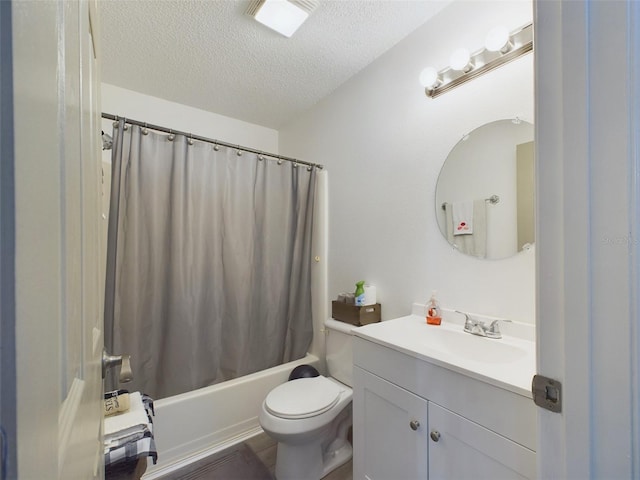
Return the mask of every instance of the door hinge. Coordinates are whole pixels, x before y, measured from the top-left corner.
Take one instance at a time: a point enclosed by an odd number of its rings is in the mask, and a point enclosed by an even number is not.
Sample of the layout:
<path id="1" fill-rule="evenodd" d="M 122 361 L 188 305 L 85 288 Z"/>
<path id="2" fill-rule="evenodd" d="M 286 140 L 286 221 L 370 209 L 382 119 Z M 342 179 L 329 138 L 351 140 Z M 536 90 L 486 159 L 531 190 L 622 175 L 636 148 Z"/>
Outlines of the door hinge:
<path id="1" fill-rule="evenodd" d="M 536 405 L 540 407 L 556 413 L 560 413 L 562 406 L 562 398 L 561 393 L 562 387 L 560 382 L 556 380 L 540 375 L 534 375 L 532 382 L 532 388 L 533 400 Z"/>

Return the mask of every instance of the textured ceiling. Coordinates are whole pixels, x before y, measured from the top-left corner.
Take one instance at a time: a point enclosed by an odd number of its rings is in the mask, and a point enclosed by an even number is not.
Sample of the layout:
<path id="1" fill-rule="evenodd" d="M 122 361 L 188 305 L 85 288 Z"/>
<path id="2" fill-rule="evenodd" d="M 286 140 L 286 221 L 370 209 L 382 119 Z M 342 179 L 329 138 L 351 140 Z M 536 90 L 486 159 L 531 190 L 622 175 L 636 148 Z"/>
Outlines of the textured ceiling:
<path id="1" fill-rule="evenodd" d="M 177 1 L 101 0 L 102 46 L 102 80 L 106 83 L 276 129 L 293 120 L 401 40 L 445 6 L 449 1 L 391 0 L 319 0 L 319 6 L 292 38 L 288 39 L 270 30 L 244 14 L 250 0 L 181 0 Z"/>

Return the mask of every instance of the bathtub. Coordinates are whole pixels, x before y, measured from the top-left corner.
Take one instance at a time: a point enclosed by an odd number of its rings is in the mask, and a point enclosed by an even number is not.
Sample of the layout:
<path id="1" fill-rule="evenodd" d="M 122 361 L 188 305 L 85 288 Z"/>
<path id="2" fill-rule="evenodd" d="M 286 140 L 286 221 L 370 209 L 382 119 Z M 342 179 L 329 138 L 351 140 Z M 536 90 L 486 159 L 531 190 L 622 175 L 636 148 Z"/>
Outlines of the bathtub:
<path id="1" fill-rule="evenodd" d="M 158 463 L 154 466 L 150 460 L 143 480 L 152 480 L 232 445 L 241 442 L 262 431 L 258 422 L 258 416 L 261 405 L 268 392 L 276 386 L 287 381 L 289 374 L 294 367 L 301 364 L 311 364 L 319 369 L 319 358 L 314 355 L 308 354 L 301 359 L 219 384 L 163 399 L 155 401 L 154 435 L 158 453 Z"/>

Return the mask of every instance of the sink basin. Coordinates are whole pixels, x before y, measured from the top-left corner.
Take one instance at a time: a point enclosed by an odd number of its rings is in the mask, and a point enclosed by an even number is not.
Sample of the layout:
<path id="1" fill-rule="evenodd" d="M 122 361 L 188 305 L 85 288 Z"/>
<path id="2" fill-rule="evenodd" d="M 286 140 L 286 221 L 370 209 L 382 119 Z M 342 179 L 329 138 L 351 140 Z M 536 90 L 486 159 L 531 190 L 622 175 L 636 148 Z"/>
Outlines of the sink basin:
<path id="1" fill-rule="evenodd" d="M 487 363 L 506 363 L 513 362 L 527 356 L 527 351 L 519 346 L 513 345 L 507 342 L 503 339 L 491 339 L 467 333 L 462 330 L 458 331 L 442 328 L 431 328 L 424 341 L 426 347 L 478 362 Z"/>
<path id="2" fill-rule="evenodd" d="M 355 329 L 355 335 L 444 368 L 449 369 L 531 398 L 531 380 L 536 370 L 535 342 L 521 336 L 505 335 L 500 339 L 492 339 L 463 332 L 464 324 L 443 319 L 442 326 L 427 325 L 423 315 L 414 314 L 408 316 L 378 323 L 369 324 Z M 513 332 L 519 333 L 523 331 L 520 324 Z"/>

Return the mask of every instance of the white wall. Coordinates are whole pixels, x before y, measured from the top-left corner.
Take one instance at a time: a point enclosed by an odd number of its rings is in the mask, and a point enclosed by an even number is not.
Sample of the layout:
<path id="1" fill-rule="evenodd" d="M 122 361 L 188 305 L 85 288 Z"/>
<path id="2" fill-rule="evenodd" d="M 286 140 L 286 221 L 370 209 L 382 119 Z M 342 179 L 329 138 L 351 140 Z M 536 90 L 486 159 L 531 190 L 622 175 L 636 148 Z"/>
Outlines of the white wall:
<path id="1" fill-rule="evenodd" d="M 272 129 L 206 111 L 103 83 L 101 88 L 102 92 L 102 108 L 103 112 L 154 124 L 230 143 L 265 151 L 271 153 L 278 153 L 278 132 Z M 111 122 L 106 121 L 103 125 L 107 134 L 111 132 Z"/>
<path id="2" fill-rule="evenodd" d="M 488 30 L 500 23 L 514 29 L 532 21 L 532 7 L 529 1 L 478 2 L 455 2 L 313 108 L 280 131 L 280 153 L 326 165 L 329 172 L 329 297 L 334 298 L 340 292 L 353 290 L 355 282 L 362 279 L 376 285 L 384 319 L 409 314 L 411 302 L 426 302 L 432 290 L 437 289 L 443 306 L 533 323 L 535 294 L 534 251 L 523 253 L 509 259 L 492 261 L 473 259 L 453 250 L 441 235 L 436 222 L 434 199 L 437 176 L 448 153 L 464 134 L 488 122 L 517 116 L 533 124 L 533 56 L 529 55 L 434 99 L 427 98 L 418 82 L 419 72 L 429 64 L 439 69 L 447 66 L 450 53 L 461 45 L 473 50 L 481 47 Z"/>

